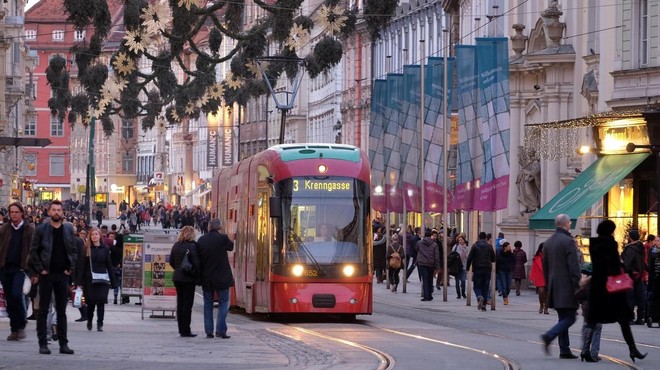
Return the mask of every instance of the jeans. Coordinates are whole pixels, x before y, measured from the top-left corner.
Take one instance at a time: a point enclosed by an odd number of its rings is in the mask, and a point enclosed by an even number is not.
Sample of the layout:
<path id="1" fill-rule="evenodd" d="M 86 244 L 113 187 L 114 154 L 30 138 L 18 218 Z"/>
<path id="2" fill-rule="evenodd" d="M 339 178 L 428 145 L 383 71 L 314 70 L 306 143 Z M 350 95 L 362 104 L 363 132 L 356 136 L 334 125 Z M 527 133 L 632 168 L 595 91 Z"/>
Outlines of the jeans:
<path id="1" fill-rule="evenodd" d="M 600 323 L 596 324 L 593 330 L 591 346 L 590 351 L 592 355 L 592 356 L 596 356 L 599 354 L 602 329 L 602 325 L 603 324 Z"/>
<path id="2" fill-rule="evenodd" d="M 566 354 L 571 353 L 570 346 L 569 329 L 576 321 L 577 309 L 565 308 L 556 308 L 558 316 L 558 322 L 549 330 L 545 334 L 545 338 L 549 343 L 556 338 L 558 338 L 558 342 L 560 349 L 560 354 Z"/>
<path id="3" fill-rule="evenodd" d="M 388 274 L 390 283 L 393 284 L 397 285 L 400 282 L 399 273 L 401 270 L 401 268 L 397 268 L 397 269 L 389 267 L 388 270 Z"/>
<path id="4" fill-rule="evenodd" d="M 488 298 L 490 279 L 491 272 L 489 268 L 475 268 L 473 272 L 474 291 L 477 297 L 483 297 L 486 301 Z"/>
<path id="5" fill-rule="evenodd" d="M 507 298 L 511 290 L 512 275 L 512 271 L 501 271 L 497 273 L 497 280 L 499 284 L 500 290 L 502 293 L 502 297 Z"/>
<path id="6" fill-rule="evenodd" d="M 466 288 L 466 271 L 465 269 L 461 269 L 460 275 L 456 275 L 456 289 L 457 297 L 465 296 Z"/>
<path id="7" fill-rule="evenodd" d="M 10 270 L 2 269 L 0 272 L 0 281 L 4 289 L 7 313 L 10 320 L 10 328 L 12 333 L 14 333 L 24 329 L 26 325 L 26 310 L 24 297 L 22 289 L 25 277 L 25 273 L 21 270 Z"/>
<path id="8" fill-rule="evenodd" d="M 637 311 L 636 320 L 641 321 L 646 320 L 645 307 L 646 305 L 644 293 L 643 284 L 641 280 L 634 280 L 633 290 L 628 292 L 627 295 L 628 301 L 630 308 L 634 311 L 635 306 L 637 306 Z"/>
<path id="9" fill-rule="evenodd" d="M 219 304 L 218 309 L 215 335 L 226 335 L 227 329 L 226 319 L 229 308 L 229 289 L 209 290 L 203 290 L 204 308 L 204 324 L 206 335 L 213 334 L 213 303 L 214 293 L 217 292 Z"/>
<path id="10" fill-rule="evenodd" d="M 428 300 L 433 300 L 432 294 L 433 288 L 433 280 L 434 266 L 428 266 L 418 265 L 418 269 L 422 277 L 422 285 L 423 299 Z"/>
<path id="11" fill-rule="evenodd" d="M 54 295 L 55 302 L 55 309 L 57 317 L 57 329 L 59 344 L 64 345 L 68 343 L 67 334 L 67 326 L 66 307 L 69 297 L 69 286 L 70 276 L 63 273 L 51 273 L 44 275 L 39 275 L 39 312 L 37 318 L 37 335 L 40 346 L 47 346 L 47 318 L 50 304 Z"/>
<path id="12" fill-rule="evenodd" d="M 416 258 L 410 258 L 411 260 L 411 262 L 408 268 L 407 267 L 406 275 L 407 273 L 406 278 L 409 279 L 410 277 L 410 276 L 415 269 L 416 265 Z M 421 272 L 420 274 L 418 269 L 418 272 L 420 276 L 420 281 L 421 279 Z M 407 259 L 408 261 L 408 256 Z"/>

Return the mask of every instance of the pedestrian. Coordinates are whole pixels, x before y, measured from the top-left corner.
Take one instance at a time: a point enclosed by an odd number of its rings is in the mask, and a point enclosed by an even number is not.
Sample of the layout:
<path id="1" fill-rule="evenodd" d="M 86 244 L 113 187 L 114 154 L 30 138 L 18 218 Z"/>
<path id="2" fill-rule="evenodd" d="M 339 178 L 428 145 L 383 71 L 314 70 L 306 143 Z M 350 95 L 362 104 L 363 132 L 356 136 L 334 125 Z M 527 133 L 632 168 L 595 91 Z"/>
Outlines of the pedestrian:
<path id="1" fill-rule="evenodd" d="M 59 345 L 59 352 L 63 354 L 71 354 L 75 353 L 68 346 L 66 307 L 70 293 L 70 276 L 74 274 L 77 257 L 73 225 L 69 223 L 63 223 L 63 210 L 62 203 L 58 200 L 52 200 L 48 208 L 49 220 L 37 226 L 32 241 L 30 252 L 29 263 L 33 271 L 33 283 L 39 283 L 39 314 L 37 320 L 37 332 L 40 354 L 51 354 L 47 344 L 47 318 L 49 305 L 54 292 L 57 317 L 57 329 Z"/>
<path id="2" fill-rule="evenodd" d="M 214 338 L 214 323 L 213 313 L 214 293 L 218 298 L 218 310 L 215 331 L 215 337 L 226 339 L 231 338 L 227 333 L 227 325 L 226 321 L 229 308 L 230 288 L 235 284 L 228 258 L 228 252 L 233 250 L 234 244 L 226 234 L 220 232 L 222 222 L 215 217 L 209 224 L 209 232 L 203 235 L 198 241 L 198 252 L 201 263 L 200 271 L 204 302 L 204 325 L 207 338 Z"/>
<path id="3" fill-rule="evenodd" d="M 385 278 L 386 260 L 386 238 L 383 232 L 383 227 L 379 227 L 374 230 L 373 253 L 373 262 L 374 272 L 376 276 L 377 283 L 379 284 L 383 282 Z"/>
<path id="4" fill-rule="evenodd" d="M 502 245 L 500 251 L 497 255 L 496 264 L 496 275 L 499 277 L 504 305 L 509 305 L 509 298 L 508 298 L 511 288 L 512 276 L 515 259 L 509 242 L 505 241 Z"/>
<path id="5" fill-rule="evenodd" d="M 596 323 L 610 323 L 617 322 L 621 328 L 622 334 L 629 349 L 629 354 L 632 361 L 645 358 L 647 354 L 640 353 L 636 347 L 633 335 L 629 323 L 633 316 L 632 308 L 627 303 L 626 293 L 609 293 L 606 288 L 608 276 L 620 275 L 622 267 L 618 250 L 618 245 L 613 236 L 616 226 L 612 220 L 604 220 L 597 227 L 597 237 L 590 239 L 589 249 L 592 263 L 592 276 L 588 299 L 588 310 L 585 318 L 587 322 L 588 330 L 594 330 Z M 591 343 L 591 336 L 587 331 L 581 355 L 582 361 L 595 362 L 589 350 Z"/>
<path id="6" fill-rule="evenodd" d="M 408 243 L 408 239 L 406 242 L 410 245 L 410 251 L 406 250 L 406 256 L 410 255 L 411 262 L 406 272 L 406 279 L 409 279 L 410 276 L 415 269 L 417 265 L 417 253 L 415 247 L 417 242 L 421 240 L 422 236 L 421 227 L 414 227 L 414 233 L 410 239 L 410 243 Z M 421 282 L 421 274 L 418 269 L 418 277 Z"/>
<path id="7" fill-rule="evenodd" d="M 76 252 L 78 256 L 84 253 L 84 249 L 85 241 L 87 238 L 87 230 L 83 229 L 79 229 L 76 235 L 75 241 L 76 245 Z M 80 318 L 73 321 L 80 322 L 87 321 L 87 309 L 86 302 L 82 299 L 81 305 L 78 309 L 80 313 Z M 74 281 L 78 281 L 78 275 L 82 272 L 76 268 L 76 276 L 74 277 Z"/>
<path id="8" fill-rule="evenodd" d="M 487 241 L 489 235 L 484 232 L 480 232 L 478 241 L 471 247 L 466 263 L 466 268 L 468 272 L 473 266 L 473 278 L 474 290 L 478 303 L 478 310 L 482 311 L 486 311 L 486 305 L 488 294 L 492 265 L 496 260 L 496 256 L 493 248 Z"/>
<path id="9" fill-rule="evenodd" d="M 435 241 L 432 238 L 432 230 L 426 230 L 424 236 L 415 246 L 415 250 L 417 253 L 417 267 L 420 272 L 422 279 L 422 297 L 421 301 L 433 301 L 432 291 L 433 293 L 433 280 L 434 274 L 440 270 L 440 252 Z"/>
<path id="10" fill-rule="evenodd" d="M 10 341 L 17 341 L 25 338 L 26 312 L 24 305 L 25 297 L 23 293 L 23 287 L 28 269 L 28 263 L 30 246 L 35 229 L 34 225 L 27 222 L 24 217 L 25 213 L 23 206 L 17 202 L 8 205 L 9 221 L 0 226 L 0 281 L 4 289 L 7 313 L 10 321 L 10 334 L 6 339 Z"/>
<path id="11" fill-rule="evenodd" d="M 602 330 L 602 324 L 600 323 L 590 326 L 587 320 L 587 315 L 589 311 L 588 297 L 592 278 L 592 263 L 582 263 L 582 277 L 580 281 L 580 288 L 575 294 L 580 304 L 583 318 L 582 334 L 583 340 L 583 345 L 581 353 L 581 361 L 594 362 L 600 361 L 602 359 L 598 356 L 600 349 L 600 342 Z"/>
<path id="12" fill-rule="evenodd" d="M 388 268 L 389 280 L 392 285 L 391 290 L 393 292 L 397 292 L 399 281 L 399 273 L 403 267 L 403 263 L 405 256 L 405 252 L 402 246 L 399 242 L 399 234 L 394 233 L 391 237 L 391 242 L 387 250 L 387 262 Z M 397 257 L 395 253 L 398 255 Z"/>
<path id="13" fill-rule="evenodd" d="M 95 216 L 98 224 L 97 227 L 100 228 L 102 224 L 103 216 L 103 212 L 99 207 L 95 213 Z"/>
<path id="14" fill-rule="evenodd" d="M 539 301 L 539 314 L 549 314 L 547 303 L 547 299 L 545 278 L 543 272 L 543 266 L 542 262 L 544 242 L 540 244 L 533 258 L 532 262 L 532 266 L 530 272 L 530 280 L 535 286 Z"/>
<path id="15" fill-rule="evenodd" d="M 76 286 L 82 288 L 86 300 L 87 310 L 87 329 L 92 331 L 95 308 L 97 311 L 97 331 L 103 331 L 105 307 L 110 287 L 115 287 L 117 283 L 112 264 L 110 253 L 110 249 L 101 242 L 101 234 L 100 230 L 96 228 L 91 228 L 86 239 L 83 252 L 79 255 L 76 268 L 79 272 L 77 276 Z M 94 278 L 92 273 L 101 274 L 102 278 Z"/>
<path id="16" fill-rule="evenodd" d="M 543 268 L 547 289 L 547 301 L 548 307 L 556 309 L 558 316 L 558 323 L 541 336 L 546 354 L 550 354 L 550 344 L 554 339 L 558 338 L 561 359 L 574 359 L 578 357 L 571 352 L 568 330 L 576 322 L 578 303 L 575 294 L 579 287 L 581 269 L 578 260 L 576 243 L 570 233 L 571 219 L 567 214 L 560 214 L 555 217 L 556 231 L 544 243 Z"/>
<path id="17" fill-rule="evenodd" d="M 514 260 L 512 276 L 514 284 L 516 291 L 516 296 L 520 296 L 521 292 L 521 288 L 522 280 L 526 278 L 525 265 L 527 262 L 527 257 L 526 253 L 522 248 L 522 242 L 518 240 L 514 244 L 514 251 L 513 249 Z"/>
<path id="18" fill-rule="evenodd" d="M 192 309 L 194 301 L 195 288 L 198 277 L 198 272 L 201 264 L 195 240 L 195 229 L 189 225 L 180 230 L 178 241 L 173 245 L 170 255 L 169 262 L 174 271 L 172 279 L 176 289 L 177 299 L 177 311 L 176 315 L 179 333 L 181 337 L 194 337 L 198 334 L 193 334 L 190 329 Z M 181 267 L 184 258 L 187 252 L 192 265 L 197 271 L 188 272 L 184 271 Z"/>
<path id="19" fill-rule="evenodd" d="M 628 293 L 628 302 L 631 308 L 637 307 L 636 321 L 632 322 L 636 325 L 640 325 L 644 324 L 646 317 L 645 311 L 646 305 L 644 294 L 642 277 L 645 270 L 645 252 L 643 244 L 640 240 L 639 230 L 633 229 L 628 232 L 628 243 L 622 251 L 621 256 L 625 270 L 633 280 L 633 290 Z"/>
<path id="20" fill-rule="evenodd" d="M 461 266 L 459 275 L 456 276 L 456 287 L 457 299 L 466 298 L 466 281 L 467 273 L 466 269 L 467 263 L 467 259 L 470 249 L 466 239 L 466 235 L 464 233 L 460 233 L 456 238 L 456 243 L 452 249 L 452 253 L 458 253 L 460 260 L 460 266 Z"/>

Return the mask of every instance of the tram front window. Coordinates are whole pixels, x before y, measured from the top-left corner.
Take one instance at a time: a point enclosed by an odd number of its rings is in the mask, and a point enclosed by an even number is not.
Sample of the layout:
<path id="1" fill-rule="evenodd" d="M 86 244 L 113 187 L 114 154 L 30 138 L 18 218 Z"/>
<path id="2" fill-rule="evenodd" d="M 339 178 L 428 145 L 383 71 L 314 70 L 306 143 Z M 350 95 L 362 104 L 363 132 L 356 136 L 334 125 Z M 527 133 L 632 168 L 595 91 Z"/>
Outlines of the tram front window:
<path id="1" fill-rule="evenodd" d="M 282 205 L 282 216 L 278 223 L 278 232 L 281 236 L 274 245 L 273 262 L 278 263 L 334 264 L 361 263 L 366 259 L 365 245 L 365 222 L 368 216 L 365 204 L 366 200 L 366 185 L 359 180 L 343 178 L 318 179 L 313 178 L 298 178 L 282 181 L 279 188 Z"/>

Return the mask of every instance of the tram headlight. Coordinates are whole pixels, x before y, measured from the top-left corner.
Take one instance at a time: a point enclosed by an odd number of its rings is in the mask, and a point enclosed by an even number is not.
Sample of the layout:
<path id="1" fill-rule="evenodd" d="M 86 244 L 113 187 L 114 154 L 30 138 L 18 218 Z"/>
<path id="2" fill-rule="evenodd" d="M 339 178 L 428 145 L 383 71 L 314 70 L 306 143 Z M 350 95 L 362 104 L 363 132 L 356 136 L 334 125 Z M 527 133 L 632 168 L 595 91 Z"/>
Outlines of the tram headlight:
<path id="1" fill-rule="evenodd" d="M 292 271 L 293 275 L 298 277 L 302 276 L 304 271 L 304 266 L 302 265 L 298 264 L 293 266 Z"/>
<path id="2" fill-rule="evenodd" d="M 328 168 L 327 167 L 325 164 L 320 164 L 318 167 L 318 169 L 319 173 L 323 173 L 327 172 Z"/>
<path id="3" fill-rule="evenodd" d="M 346 265 L 343 269 L 343 273 L 346 277 L 350 277 L 354 274 L 355 270 L 354 266 L 350 265 Z"/>

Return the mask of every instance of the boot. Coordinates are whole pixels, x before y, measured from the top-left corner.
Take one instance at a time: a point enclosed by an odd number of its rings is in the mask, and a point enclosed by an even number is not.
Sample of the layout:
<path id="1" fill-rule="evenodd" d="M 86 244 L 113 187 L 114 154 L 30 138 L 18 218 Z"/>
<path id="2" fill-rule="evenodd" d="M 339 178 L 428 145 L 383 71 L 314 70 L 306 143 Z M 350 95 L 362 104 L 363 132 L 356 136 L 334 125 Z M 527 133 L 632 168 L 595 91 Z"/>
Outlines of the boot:
<path id="1" fill-rule="evenodd" d="M 58 326 L 54 324 L 52 325 L 51 326 L 51 333 L 52 331 L 51 339 L 55 342 L 59 341 L 58 340 L 57 327 Z"/>
<path id="2" fill-rule="evenodd" d="M 75 320 L 75 322 L 80 322 L 87 321 L 87 310 L 86 306 L 81 306 L 81 307 L 77 309 L 79 310 L 81 317 Z"/>
<path id="3" fill-rule="evenodd" d="M 580 356 L 582 362 L 586 361 L 587 362 L 596 362 L 596 360 L 592 357 L 590 348 L 591 348 L 593 333 L 593 329 L 587 326 L 583 326 L 582 331 L 583 343 L 582 350 Z"/>
<path id="4" fill-rule="evenodd" d="M 539 292 L 538 296 L 539 300 L 539 305 L 540 303 L 539 310 L 538 314 L 542 314 L 543 312 L 545 300 L 545 293 L 543 292 Z"/>
<path id="5" fill-rule="evenodd" d="M 39 309 L 37 308 L 33 308 L 31 315 L 26 318 L 28 320 L 36 320 L 38 316 Z"/>
<path id="6" fill-rule="evenodd" d="M 643 353 L 640 353 L 634 344 L 629 346 L 630 353 L 629 354 L 632 361 L 635 362 L 635 359 L 644 359 L 647 355 L 647 353 L 641 354 Z"/>
<path id="7" fill-rule="evenodd" d="M 114 294 L 114 299 L 113 304 L 116 304 L 114 305 L 118 304 L 118 295 L 116 294 Z"/>

